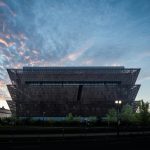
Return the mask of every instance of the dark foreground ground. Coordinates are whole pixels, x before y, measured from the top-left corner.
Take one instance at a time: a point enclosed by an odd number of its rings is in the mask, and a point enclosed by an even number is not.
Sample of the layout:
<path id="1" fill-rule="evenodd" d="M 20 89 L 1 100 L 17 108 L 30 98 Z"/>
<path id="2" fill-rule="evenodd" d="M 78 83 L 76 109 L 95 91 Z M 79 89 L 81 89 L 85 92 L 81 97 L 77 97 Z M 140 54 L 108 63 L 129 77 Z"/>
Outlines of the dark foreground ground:
<path id="1" fill-rule="evenodd" d="M 111 150 L 114 149 L 118 150 L 127 149 L 125 150 L 132 149 L 149 150 L 150 148 L 150 132 L 148 131 L 120 131 L 118 136 L 116 131 L 114 130 L 105 130 L 101 128 L 91 129 L 92 130 L 88 129 L 87 130 L 79 128 L 68 128 L 64 129 L 60 128 L 49 128 L 43 129 L 45 128 L 38 129 L 40 128 L 32 129 L 34 128 L 28 129 L 11 129 L 7 128 L 9 129 L 0 129 L 0 150 L 5 149 L 16 149 L 27 150 L 31 149 L 34 150 L 61 149 L 70 149 L 68 150 L 77 149 L 88 150 L 86 149 L 94 150 L 98 150 L 96 149 L 103 150 L 107 149 Z M 110 132 L 105 132 L 108 131 Z"/>
<path id="2" fill-rule="evenodd" d="M 146 149 L 148 150 L 150 146 L 150 136 L 145 136 L 142 135 L 138 136 L 122 136 L 118 137 L 110 136 L 91 138 L 85 138 L 67 139 L 62 140 L 62 139 L 49 140 L 48 138 L 41 139 L 39 140 L 38 138 L 32 139 L 29 138 L 28 141 L 25 137 L 20 140 L 5 142 L 1 142 L 0 147 L 2 149 L 19 149 L 26 150 L 30 149 L 35 150 L 35 149 L 39 150 L 50 149 L 88 149 L 92 150 L 101 149 L 118 149 L 116 150 L 123 149 L 142 149 L 140 150 Z"/>

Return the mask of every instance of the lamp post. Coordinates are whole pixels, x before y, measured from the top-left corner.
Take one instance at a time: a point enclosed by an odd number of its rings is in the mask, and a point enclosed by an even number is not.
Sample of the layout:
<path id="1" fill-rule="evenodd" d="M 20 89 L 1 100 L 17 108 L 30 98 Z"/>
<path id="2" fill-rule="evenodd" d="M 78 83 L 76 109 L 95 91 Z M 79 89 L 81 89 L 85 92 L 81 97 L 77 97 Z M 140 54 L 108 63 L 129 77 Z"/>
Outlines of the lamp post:
<path id="1" fill-rule="evenodd" d="M 45 113 L 44 111 L 43 113 L 43 125 L 44 127 L 44 123 L 45 119 L 44 121 Z"/>
<path id="2" fill-rule="evenodd" d="M 119 136 L 119 128 L 120 122 L 119 113 L 119 109 L 122 103 L 122 101 L 120 100 L 116 100 L 115 103 L 117 107 L 117 136 Z"/>

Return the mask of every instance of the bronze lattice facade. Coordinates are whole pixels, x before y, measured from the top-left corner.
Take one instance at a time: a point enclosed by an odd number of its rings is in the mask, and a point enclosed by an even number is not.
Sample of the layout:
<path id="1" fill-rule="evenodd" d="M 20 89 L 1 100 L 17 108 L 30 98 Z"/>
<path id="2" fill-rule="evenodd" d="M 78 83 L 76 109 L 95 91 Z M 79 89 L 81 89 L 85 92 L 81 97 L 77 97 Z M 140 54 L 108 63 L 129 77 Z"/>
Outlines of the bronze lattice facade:
<path id="1" fill-rule="evenodd" d="M 134 101 L 139 89 L 140 85 L 135 84 L 137 78 L 140 70 L 139 68 L 125 68 L 121 66 L 119 67 L 98 67 L 93 66 L 89 67 L 23 67 L 23 69 L 7 69 L 9 75 L 12 82 L 12 84 L 7 86 L 13 101 L 16 105 L 16 115 L 21 117 L 25 117 L 29 116 L 36 117 L 45 116 L 50 117 L 65 116 L 69 113 L 79 116 L 104 116 L 110 108 L 114 107 L 114 101 L 119 99 L 123 101 L 123 104 L 129 103 L 130 104 Z"/>

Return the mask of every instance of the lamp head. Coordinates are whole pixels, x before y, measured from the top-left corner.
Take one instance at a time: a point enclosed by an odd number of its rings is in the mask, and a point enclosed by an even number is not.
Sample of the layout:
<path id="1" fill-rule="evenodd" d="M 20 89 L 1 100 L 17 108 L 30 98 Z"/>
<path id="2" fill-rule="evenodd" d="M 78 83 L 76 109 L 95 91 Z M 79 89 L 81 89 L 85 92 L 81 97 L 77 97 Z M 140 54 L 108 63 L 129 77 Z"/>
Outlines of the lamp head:
<path id="1" fill-rule="evenodd" d="M 123 101 L 119 100 L 119 104 L 122 104 L 122 102 Z"/>
<path id="2" fill-rule="evenodd" d="M 115 104 L 118 104 L 119 101 L 117 100 L 116 99 Z"/>
<path id="3" fill-rule="evenodd" d="M 120 100 L 115 100 L 115 104 L 122 104 L 122 101 Z"/>

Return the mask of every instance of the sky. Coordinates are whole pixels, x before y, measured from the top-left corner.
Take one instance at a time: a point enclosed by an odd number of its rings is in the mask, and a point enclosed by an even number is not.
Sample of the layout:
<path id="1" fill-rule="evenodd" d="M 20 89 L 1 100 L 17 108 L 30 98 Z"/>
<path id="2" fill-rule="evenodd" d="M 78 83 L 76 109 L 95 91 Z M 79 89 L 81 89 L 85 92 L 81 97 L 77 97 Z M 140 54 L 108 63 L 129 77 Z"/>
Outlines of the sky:
<path id="1" fill-rule="evenodd" d="M 7 73 L 6 68 L 21 68 L 24 66 L 124 66 L 128 68 L 141 68 L 139 76 L 137 80 L 137 84 L 141 84 L 141 87 L 137 96 L 136 100 L 142 99 L 150 102 L 150 22 L 150 0 L 0 0 L 0 107 L 4 105 L 6 109 L 8 107 L 4 100 L 11 99 L 7 89 L 6 84 L 11 84 Z"/>

